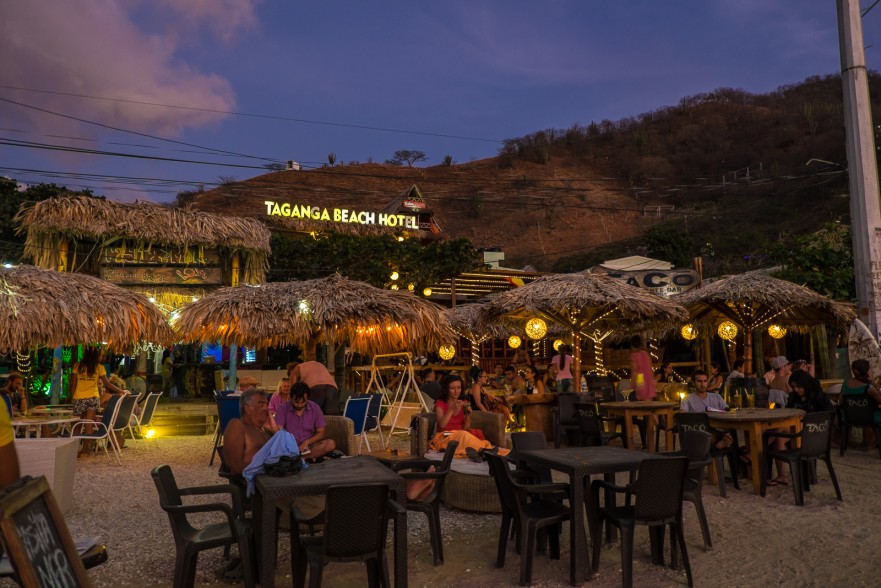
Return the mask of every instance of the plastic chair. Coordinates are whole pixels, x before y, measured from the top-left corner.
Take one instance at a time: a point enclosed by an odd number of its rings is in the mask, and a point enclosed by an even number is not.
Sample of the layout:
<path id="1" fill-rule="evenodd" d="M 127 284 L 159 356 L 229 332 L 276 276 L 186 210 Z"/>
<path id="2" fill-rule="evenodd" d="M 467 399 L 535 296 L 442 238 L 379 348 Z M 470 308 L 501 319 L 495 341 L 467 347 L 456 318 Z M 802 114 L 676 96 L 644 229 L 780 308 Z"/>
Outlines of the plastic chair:
<path id="1" fill-rule="evenodd" d="M 525 471 L 532 472 L 540 483 L 553 483 L 550 468 L 543 466 L 529 466 L 524 462 L 518 458 L 519 452 L 529 450 L 542 450 L 547 449 L 547 441 L 544 433 L 540 431 L 522 431 L 520 432 L 512 432 L 510 436 L 512 448 L 512 452 L 508 455 L 508 460 L 516 464 L 518 471 Z"/>
<path id="2" fill-rule="evenodd" d="M 215 434 L 214 444 L 209 465 L 213 465 L 213 460 L 226 428 L 230 421 L 236 418 L 241 418 L 240 396 L 225 396 L 220 394 L 216 394 L 216 399 L 218 411 L 218 425 Z"/>
<path id="3" fill-rule="evenodd" d="M 424 513 L 428 517 L 430 541 L 435 565 L 443 564 L 444 560 L 439 506 L 443 490 L 443 486 L 459 442 L 451 440 L 447 445 L 443 458 L 440 462 L 429 461 L 427 465 L 434 465 L 436 469 L 432 472 L 426 471 L 412 471 L 398 472 L 405 480 L 435 480 L 435 485 L 431 492 L 421 500 L 417 501 L 408 498 L 406 506 L 407 510 Z"/>
<path id="4" fill-rule="evenodd" d="M 512 521 L 517 525 L 516 544 L 521 556 L 520 569 L 520 585 L 527 585 L 531 583 L 534 554 L 536 550 L 537 536 L 539 531 L 548 527 L 557 527 L 570 518 L 570 509 L 560 502 L 547 497 L 557 495 L 566 490 L 566 484 L 548 484 L 526 485 L 514 482 L 506 458 L 493 453 L 483 452 L 484 458 L 489 465 L 491 474 L 495 480 L 502 508 L 502 521 L 500 531 L 496 567 L 503 568 L 507 547 L 508 536 Z M 550 556 L 554 559 L 560 559 L 559 535 L 555 529 L 547 534 L 550 547 Z"/>
<path id="5" fill-rule="evenodd" d="M 149 440 L 155 442 L 155 437 L 148 437 L 146 431 L 151 425 L 160 398 L 163 393 L 149 393 L 143 405 L 142 410 L 133 429 L 129 428 L 133 438 L 135 430 L 144 440 Z M 147 443 L 147 447 L 151 446 Z"/>
<path id="6" fill-rule="evenodd" d="M 803 427 L 801 433 L 790 433 L 767 431 L 763 434 L 763 443 L 767 444 L 770 438 L 779 437 L 801 440 L 800 447 L 781 451 L 765 450 L 765 468 L 760 490 L 763 497 L 766 493 L 767 479 L 771 474 L 771 462 L 776 459 L 787 461 L 790 469 L 796 506 L 804 506 L 804 491 L 809 491 L 812 471 L 809 465 L 817 460 L 824 461 L 829 472 L 838 500 L 843 500 L 835 472 L 831 460 L 831 448 L 832 412 L 807 413 L 803 419 Z"/>
<path id="7" fill-rule="evenodd" d="M 374 431 L 378 431 L 380 437 L 381 445 L 385 446 L 380 419 L 382 399 L 382 394 L 364 394 L 357 397 L 368 397 L 370 401 L 367 416 L 367 420 L 365 425 L 365 429 L 370 432 Z"/>
<path id="8" fill-rule="evenodd" d="M 343 416 L 352 420 L 354 427 L 354 434 L 358 440 L 357 451 L 360 455 L 362 442 L 367 445 L 367 450 L 370 451 L 369 441 L 365 430 L 370 399 L 365 397 L 359 398 L 349 398 L 346 402 Z"/>
<path id="9" fill-rule="evenodd" d="M 406 512 L 402 506 L 389 498 L 389 487 L 382 484 L 364 485 L 339 485 L 329 487 L 326 494 L 326 509 L 323 535 L 314 536 L 291 534 L 292 567 L 295 586 L 303 586 L 305 579 L 306 567 L 304 559 L 308 561 L 310 588 L 321 587 L 324 566 L 331 561 L 361 561 L 367 563 L 368 586 L 390 586 L 387 558 L 385 550 L 389 517 Z"/>
<path id="10" fill-rule="evenodd" d="M 705 510 L 702 501 L 702 490 L 706 467 L 712 462 L 711 451 L 713 439 L 712 435 L 701 431 L 692 430 L 680 432 L 681 448 L 679 452 L 665 452 L 659 455 L 672 456 L 686 456 L 689 460 L 688 472 L 683 491 L 683 500 L 694 504 L 702 535 L 705 550 L 712 548 L 712 542 Z"/>
<path id="11" fill-rule="evenodd" d="M 107 450 L 107 441 L 121 407 L 121 397 L 117 395 L 113 395 L 108 401 L 104 409 L 102 420 L 97 422 L 93 421 L 81 421 L 74 423 L 71 429 L 70 438 L 74 439 L 91 440 L 105 440 L 104 449 L 105 453 L 109 458 L 109 453 Z M 111 440 L 110 444 L 119 465 L 121 465 L 121 463 L 116 445 Z M 87 433 L 83 432 L 77 433 L 77 430 L 83 431 L 87 425 L 91 425 L 95 428 L 92 433 Z"/>
<path id="12" fill-rule="evenodd" d="M 132 395 L 122 397 L 119 403 L 119 408 L 117 416 L 113 421 L 111 430 L 114 434 L 109 436 L 112 443 L 116 444 L 116 449 L 120 451 L 121 447 L 119 439 L 124 433 L 126 429 L 130 429 L 130 421 L 134 413 L 137 397 Z"/>
<path id="13" fill-rule="evenodd" d="M 849 442 L 850 430 L 854 427 L 870 427 L 874 429 L 879 452 L 881 454 L 881 424 L 875 422 L 874 415 L 878 408 L 877 402 L 868 395 L 843 395 L 840 399 L 841 432 L 840 449 L 840 455 L 844 456 Z"/>
<path id="14" fill-rule="evenodd" d="M 617 438 L 621 440 L 623 445 L 627 445 L 622 431 L 606 432 L 602 423 L 612 423 L 618 426 L 621 420 L 613 418 L 600 416 L 595 405 L 590 403 L 576 403 L 576 418 L 580 428 L 582 442 L 583 446 L 596 445 L 604 446 L 608 445 L 610 441 Z"/>
<path id="15" fill-rule="evenodd" d="M 179 488 L 168 464 L 153 469 L 151 475 L 158 491 L 161 507 L 168 515 L 175 541 L 176 557 L 174 576 L 174 588 L 190 587 L 194 585 L 198 553 L 204 550 L 237 544 L 243 567 L 246 588 L 252 588 L 255 584 L 250 525 L 244 520 L 240 489 L 231 485 Z M 231 494 L 233 507 L 225 503 L 205 503 L 184 505 L 181 496 Z M 226 521 L 197 528 L 188 521 L 188 514 L 218 512 L 226 515 Z"/>
<path id="16" fill-rule="evenodd" d="M 557 406 L 552 409 L 553 421 L 554 444 L 555 448 L 559 448 L 564 434 L 573 434 L 577 440 L 574 445 L 580 445 L 581 437 L 581 429 L 576 416 L 576 404 L 580 398 L 575 394 L 557 394 Z"/>
<path id="17" fill-rule="evenodd" d="M 711 445 L 711 455 L 716 468 L 719 492 L 722 497 L 727 497 L 724 469 L 724 457 L 727 456 L 731 473 L 732 483 L 736 489 L 739 489 L 738 472 L 739 448 L 735 433 L 733 445 L 724 449 L 717 449 Z M 694 413 L 678 412 L 676 416 L 676 427 L 680 434 L 686 431 L 699 431 L 720 436 L 723 432 L 710 426 L 708 414 L 704 413 Z"/>
<path id="18" fill-rule="evenodd" d="M 604 520 L 621 530 L 621 541 L 622 585 L 626 588 L 632 587 L 633 539 L 636 524 L 649 525 L 653 540 L 652 553 L 654 562 L 662 563 L 664 527 L 669 524 L 671 532 L 671 566 L 675 567 L 677 560 L 677 544 L 681 548 L 689 587 L 694 585 L 682 525 L 682 511 L 683 493 L 688 467 L 688 459 L 684 457 L 661 457 L 645 459 L 640 463 L 636 481 L 625 487 L 620 487 L 603 480 L 595 480 L 591 485 L 593 504 L 599 504 L 600 489 L 628 495 L 626 506 L 618 506 L 613 499 L 605 505 L 591 523 L 592 529 L 591 536 L 598 537 Z M 593 545 L 593 570 L 598 571 L 602 541 L 595 541 Z M 635 504 L 631 505 L 630 497 L 635 497 Z"/>

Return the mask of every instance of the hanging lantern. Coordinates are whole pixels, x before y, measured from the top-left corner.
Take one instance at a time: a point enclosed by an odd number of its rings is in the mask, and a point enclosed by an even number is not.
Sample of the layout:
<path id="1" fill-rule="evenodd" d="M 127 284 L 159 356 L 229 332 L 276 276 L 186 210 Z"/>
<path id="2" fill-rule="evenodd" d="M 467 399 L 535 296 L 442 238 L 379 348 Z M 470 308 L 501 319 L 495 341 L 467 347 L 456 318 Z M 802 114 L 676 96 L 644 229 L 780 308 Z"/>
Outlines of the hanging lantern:
<path id="1" fill-rule="evenodd" d="M 558 352 L 560 348 L 564 343 L 562 339 L 556 339 L 553 343 L 553 349 Z"/>
<path id="2" fill-rule="evenodd" d="M 423 293 L 425 297 L 430 297 L 432 293 L 432 289 L 430 287 L 426 287 L 425 289 L 424 287 Z"/>
<path id="3" fill-rule="evenodd" d="M 511 349 L 516 349 L 520 347 L 522 342 L 520 337 L 515 335 L 510 337 L 509 336 L 508 343 L 509 347 L 513 348 Z"/>
<path id="4" fill-rule="evenodd" d="M 690 341 L 696 339 L 698 335 L 698 331 L 693 324 L 690 323 L 685 325 L 681 329 L 681 336 L 685 339 Z"/>
<path id="5" fill-rule="evenodd" d="M 526 323 L 525 328 L 526 335 L 533 340 L 541 340 L 547 333 L 547 324 L 542 318 L 533 318 Z"/>
<path id="6" fill-rule="evenodd" d="M 784 326 L 773 324 L 768 327 L 768 332 L 771 337 L 775 339 L 781 339 L 787 334 L 787 330 Z"/>
<path id="7" fill-rule="evenodd" d="M 390 275 L 390 279 L 393 281 L 398 280 L 399 277 L 399 273 L 397 271 L 393 271 Z"/>
<path id="8" fill-rule="evenodd" d="M 738 330 L 737 325 L 730 321 L 723 321 L 719 326 L 717 331 L 719 336 L 723 339 L 729 341 L 733 340 L 737 336 Z"/>
<path id="9" fill-rule="evenodd" d="M 442 360 L 450 360 L 454 358 L 456 353 L 456 350 L 454 346 L 445 344 L 440 346 L 438 353 Z"/>

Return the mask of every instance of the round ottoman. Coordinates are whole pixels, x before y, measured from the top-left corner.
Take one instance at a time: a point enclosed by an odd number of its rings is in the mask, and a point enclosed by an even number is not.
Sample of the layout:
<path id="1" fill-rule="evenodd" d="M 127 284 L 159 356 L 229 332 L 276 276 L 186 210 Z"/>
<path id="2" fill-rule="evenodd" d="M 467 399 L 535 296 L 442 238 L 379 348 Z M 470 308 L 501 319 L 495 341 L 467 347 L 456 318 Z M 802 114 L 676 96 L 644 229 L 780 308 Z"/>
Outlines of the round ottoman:
<path id="1" fill-rule="evenodd" d="M 493 478 L 489 473 L 489 466 L 485 463 L 475 463 L 469 459 L 457 458 L 452 460 L 451 469 L 445 479 L 442 497 L 443 502 L 450 507 L 468 511 L 501 513 L 501 507 L 495 482 Z"/>

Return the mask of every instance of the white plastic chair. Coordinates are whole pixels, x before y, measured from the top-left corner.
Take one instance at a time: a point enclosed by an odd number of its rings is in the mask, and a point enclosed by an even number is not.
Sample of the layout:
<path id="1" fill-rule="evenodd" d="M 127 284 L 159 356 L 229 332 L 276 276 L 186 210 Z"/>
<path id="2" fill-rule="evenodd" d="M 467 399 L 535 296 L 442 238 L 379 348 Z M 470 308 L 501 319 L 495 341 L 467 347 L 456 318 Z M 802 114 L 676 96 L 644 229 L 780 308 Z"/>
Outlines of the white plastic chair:
<path id="1" fill-rule="evenodd" d="M 75 423 L 71 429 L 71 438 L 85 440 L 105 440 L 104 447 L 105 454 L 109 457 L 109 453 L 107 450 L 107 441 L 110 436 L 113 424 L 116 420 L 121 407 L 121 397 L 117 395 L 113 395 L 108 401 L 101 421 L 87 421 L 85 420 Z M 113 450 L 119 465 L 121 465 L 118 449 L 112 441 L 109 443 Z M 77 430 L 83 431 L 87 425 L 92 425 L 96 429 L 91 433 L 86 433 L 82 432 L 78 434 Z"/>

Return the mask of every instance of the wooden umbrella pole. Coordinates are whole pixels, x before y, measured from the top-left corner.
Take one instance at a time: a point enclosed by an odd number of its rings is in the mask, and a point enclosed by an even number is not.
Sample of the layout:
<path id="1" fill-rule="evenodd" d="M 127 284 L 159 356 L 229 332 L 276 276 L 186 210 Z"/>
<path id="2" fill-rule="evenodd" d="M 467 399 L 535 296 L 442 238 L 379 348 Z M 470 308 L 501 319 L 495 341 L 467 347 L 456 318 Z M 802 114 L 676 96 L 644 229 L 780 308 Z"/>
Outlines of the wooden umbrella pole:
<path id="1" fill-rule="evenodd" d="M 573 374 L 573 391 L 580 391 L 581 365 L 581 337 L 578 329 L 577 328 L 573 330 L 573 363 L 575 370 Z"/>
<path id="2" fill-rule="evenodd" d="M 752 377 L 755 375 L 755 371 L 753 367 L 753 342 L 752 337 L 753 335 L 751 327 L 745 327 L 744 342 L 744 364 L 747 377 Z"/>

